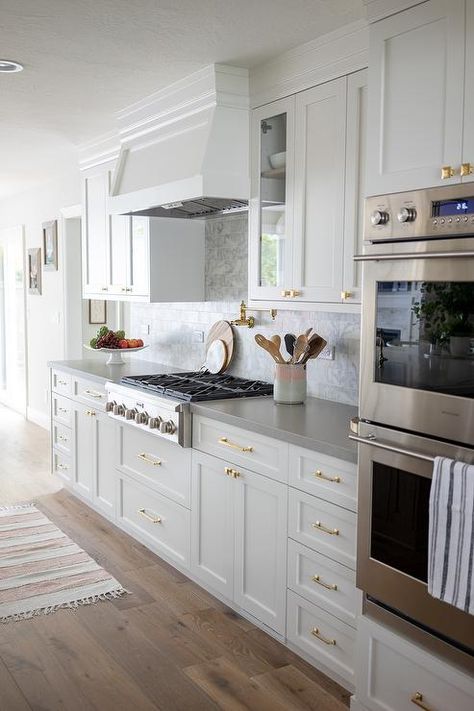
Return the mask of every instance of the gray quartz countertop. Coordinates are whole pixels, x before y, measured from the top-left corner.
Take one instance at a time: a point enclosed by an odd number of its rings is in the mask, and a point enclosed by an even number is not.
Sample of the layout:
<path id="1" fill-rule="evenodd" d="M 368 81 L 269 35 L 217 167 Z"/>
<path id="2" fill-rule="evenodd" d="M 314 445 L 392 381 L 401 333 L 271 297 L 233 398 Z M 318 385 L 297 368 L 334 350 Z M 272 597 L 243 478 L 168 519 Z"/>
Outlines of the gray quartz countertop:
<path id="1" fill-rule="evenodd" d="M 357 461 L 357 447 L 348 437 L 351 418 L 357 415 L 357 407 L 316 398 L 308 398 L 303 405 L 286 405 L 276 404 L 271 397 L 260 397 L 191 403 L 191 413 L 201 415 L 257 433 L 284 440 L 290 443 L 307 448 L 354 463 Z"/>
<path id="2" fill-rule="evenodd" d="M 57 368 L 67 372 L 85 374 L 89 379 L 101 382 L 111 381 L 119 384 L 121 377 L 135 375 L 143 375 L 159 373 L 170 373 L 179 371 L 180 369 L 153 362 L 135 359 L 126 362 L 122 365 L 106 365 L 105 360 L 91 359 L 52 361 L 48 363 L 49 367 Z"/>
<path id="3" fill-rule="evenodd" d="M 304 405 L 286 405 L 276 404 L 271 397 L 258 397 L 191 403 L 190 409 L 192 413 L 201 415 L 271 437 L 282 439 L 291 443 L 351 462 L 357 462 L 357 449 L 355 444 L 348 439 L 350 419 L 357 415 L 357 408 L 352 406 L 316 398 L 308 398 Z M 138 360 L 131 360 L 123 365 L 106 365 L 105 360 L 93 359 L 53 361 L 47 365 L 75 374 L 79 373 L 99 382 L 112 381 L 118 383 L 123 376 L 176 372 L 181 369 L 153 362 Z"/>

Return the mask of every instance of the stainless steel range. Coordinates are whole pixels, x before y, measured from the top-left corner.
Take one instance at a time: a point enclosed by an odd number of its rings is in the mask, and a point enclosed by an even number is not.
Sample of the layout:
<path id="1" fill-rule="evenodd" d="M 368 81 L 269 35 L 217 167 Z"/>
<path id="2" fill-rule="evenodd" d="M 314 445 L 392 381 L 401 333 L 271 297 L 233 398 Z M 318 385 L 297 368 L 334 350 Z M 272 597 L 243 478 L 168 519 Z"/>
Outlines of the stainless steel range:
<path id="1" fill-rule="evenodd" d="M 445 456 L 474 464 L 474 185 L 470 184 L 370 198 L 366 201 L 364 254 L 355 258 L 364 263 L 360 415 L 351 438 L 359 442 L 359 511 L 357 585 L 364 591 L 366 610 L 416 635 L 467 665 L 474 668 L 474 617 L 434 598 L 427 593 L 428 507 L 434 456 Z"/>
<path id="2" fill-rule="evenodd" d="M 224 374 L 212 374 L 204 371 L 169 374 L 163 374 L 123 377 L 120 384 L 110 383 L 106 385 L 108 396 L 106 410 L 111 417 L 125 422 L 131 426 L 147 430 L 156 435 L 175 442 L 184 447 L 191 447 L 191 416 L 188 402 L 272 395 L 273 385 L 264 382 L 248 380 Z"/>

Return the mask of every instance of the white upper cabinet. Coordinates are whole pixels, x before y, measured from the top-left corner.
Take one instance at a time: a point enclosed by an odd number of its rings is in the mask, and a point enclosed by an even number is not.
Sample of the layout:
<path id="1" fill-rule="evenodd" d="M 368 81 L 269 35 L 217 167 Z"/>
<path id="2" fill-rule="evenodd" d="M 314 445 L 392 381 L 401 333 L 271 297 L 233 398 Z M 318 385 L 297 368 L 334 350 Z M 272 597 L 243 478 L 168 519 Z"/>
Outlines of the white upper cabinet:
<path id="1" fill-rule="evenodd" d="M 372 25 L 370 30 L 368 135 L 367 172 L 367 195 L 375 195 L 459 182 L 462 158 L 465 42 L 465 0 L 430 0 L 421 5 L 392 16 Z"/>
<path id="2" fill-rule="evenodd" d="M 293 233 L 294 146 L 295 97 L 289 97 L 253 111 L 252 117 L 251 176 L 251 190 L 249 224 L 252 237 L 250 244 L 250 277 L 252 298 L 273 300 L 281 298 L 281 291 L 290 284 L 292 279 Z"/>
<path id="3" fill-rule="evenodd" d="M 466 49 L 465 72 L 464 107 L 463 148 L 463 157 L 462 161 L 465 165 L 463 166 L 465 175 L 462 179 L 463 182 L 474 180 L 474 0 L 466 0 Z"/>
<path id="4" fill-rule="evenodd" d="M 316 304 L 345 306 L 360 301 L 359 275 L 352 265 L 353 254 L 360 249 L 364 190 L 367 99 L 367 71 L 361 70 L 350 75 L 339 78 L 254 110 L 252 121 L 252 196 L 250 204 L 250 257 L 249 294 L 252 302 L 280 302 L 279 307 L 286 303 L 289 308 L 312 308 Z"/>
<path id="5" fill-rule="evenodd" d="M 342 288 L 343 235 L 344 214 L 343 205 L 345 161 L 346 101 L 346 78 L 344 77 L 303 92 L 296 96 L 295 157 L 295 233 L 298 237 L 294 244 L 294 267 L 292 284 L 298 285 L 299 299 L 306 301 L 339 301 Z"/>
<path id="6" fill-rule="evenodd" d="M 83 297 L 117 300 L 134 300 L 148 302 L 204 301 L 204 281 L 205 223 L 201 220 L 158 218 L 108 214 L 108 204 L 112 174 L 110 163 L 99 172 L 87 171 L 84 178 L 84 212 L 82 250 L 83 276 Z"/>
<path id="7" fill-rule="evenodd" d="M 82 236 L 83 256 L 82 261 L 84 294 L 99 294 L 103 295 L 107 292 L 108 282 L 108 244 L 109 227 L 106 206 L 109 189 L 110 171 L 102 171 L 85 177 L 83 183 L 83 202 L 84 206 L 82 228 Z"/>

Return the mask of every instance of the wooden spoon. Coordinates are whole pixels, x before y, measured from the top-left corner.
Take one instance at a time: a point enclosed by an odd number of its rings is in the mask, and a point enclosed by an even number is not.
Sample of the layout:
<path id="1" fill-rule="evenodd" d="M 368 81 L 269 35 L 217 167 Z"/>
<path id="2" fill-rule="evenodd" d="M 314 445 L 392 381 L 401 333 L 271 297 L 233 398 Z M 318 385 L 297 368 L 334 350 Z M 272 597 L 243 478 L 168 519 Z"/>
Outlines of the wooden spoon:
<path id="1" fill-rule="evenodd" d="M 327 345 L 327 341 L 317 334 L 313 334 L 311 338 L 309 343 L 309 347 L 308 351 L 304 354 L 301 360 L 302 363 L 306 363 L 309 359 L 313 359 L 318 357 L 321 352 Z"/>
<path id="2" fill-rule="evenodd" d="M 285 362 L 280 352 L 280 350 L 272 340 L 268 340 L 261 334 L 256 334 L 255 339 L 256 343 L 270 354 L 277 363 L 283 363 Z"/>
<path id="3" fill-rule="evenodd" d="M 307 336 L 304 334 L 302 334 L 297 337 L 295 344 L 292 359 L 293 364 L 299 363 L 301 358 L 302 358 L 309 348 L 309 344 Z"/>

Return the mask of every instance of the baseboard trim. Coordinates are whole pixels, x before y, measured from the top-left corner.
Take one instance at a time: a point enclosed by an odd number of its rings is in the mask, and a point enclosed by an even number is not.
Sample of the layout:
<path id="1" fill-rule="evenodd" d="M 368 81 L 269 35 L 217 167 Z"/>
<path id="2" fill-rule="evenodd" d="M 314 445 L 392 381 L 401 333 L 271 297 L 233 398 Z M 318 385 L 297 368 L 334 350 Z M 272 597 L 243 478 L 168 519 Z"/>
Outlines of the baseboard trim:
<path id="1" fill-rule="evenodd" d="M 50 429 L 50 419 L 49 415 L 29 407 L 27 408 L 26 419 L 49 431 Z"/>

